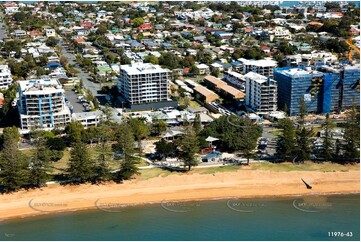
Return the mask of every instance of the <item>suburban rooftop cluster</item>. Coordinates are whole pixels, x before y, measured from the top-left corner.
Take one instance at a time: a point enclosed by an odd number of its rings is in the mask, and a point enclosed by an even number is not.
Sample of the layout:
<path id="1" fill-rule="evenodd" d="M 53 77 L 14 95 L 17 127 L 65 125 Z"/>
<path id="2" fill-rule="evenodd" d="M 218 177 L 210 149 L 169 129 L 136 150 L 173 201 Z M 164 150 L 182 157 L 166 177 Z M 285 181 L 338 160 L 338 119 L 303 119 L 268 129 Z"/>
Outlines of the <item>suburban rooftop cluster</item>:
<path id="1" fill-rule="evenodd" d="M 105 93 L 105 98 L 115 114 L 128 111 L 151 110 L 167 107 L 188 108 L 190 101 L 206 107 L 209 102 L 223 100 L 225 109 L 236 114 L 244 110 L 261 116 L 284 108 L 283 104 L 291 105 L 288 109 L 288 114 L 295 115 L 293 105 L 306 95 L 311 97 L 307 102 L 316 102 L 317 97 L 307 86 L 312 84 L 302 78 L 305 91 L 293 94 L 291 102 L 284 100 L 284 92 L 292 92 L 291 87 L 283 91 L 284 77 L 291 77 L 291 81 L 307 74 L 324 76 L 326 72 L 338 72 L 345 73 L 337 81 L 338 88 L 332 88 L 332 98 L 342 98 L 344 89 L 339 86 L 348 75 L 355 75 L 347 70 L 359 70 L 359 56 L 354 56 L 352 51 L 357 51 L 360 45 L 359 33 L 360 27 L 355 16 L 359 9 L 351 3 L 344 2 L 336 3 L 316 2 L 312 4 L 307 2 L 284 6 L 278 1 L 262 2 L 209 2 L 161 3 L 133 2 L 129 3 L 113 2 L 104 3 L 50 2 L 7 2 L 2 4 L 2 22 L 1 29 L 2 53 L 5 59 L 0 67 L 0 86 L 2 90 L 8 89 L 12 82 L 19 84 L 19 92 L 36 88 L 43 93 L 64 86 L 63 98 L 73 114 L 97 109 L 103 105 L 98 103 L 99 89 L 110 90 L 110 86 L 115 84 L 117 92 Z M 265 95 L 266 88 L 255 92 L 245 86 L 248 79 L 263 84 L 271 79 L 278 87 L 272 93 L 275 98 L 269 110 L 258 111 L 258 104 L 247 105 L 246 96 Z M 82 107 L 76 103 L 71 85 L 88 99 Z M 352 79 L 354 89 L 349 92 L 355 99 L 359 98 L 359 79 L 356 74 Z M 339 100 L 340 105 L 326 111 L 339 111 L 352 105 L 346 101 Z M 12 105 L 16 106 L 19 94 L 12 97 Z M 185 78 L 189 80 L 186 84 L 178 85 Z M 317 94 L 322 97 L 322 87 Z M 80 115 L 73 115 L 75 121 Z M 220 81 L 222 85 L 212 84 Z M 315 109 L 316 113 L 325 111 Z"/>

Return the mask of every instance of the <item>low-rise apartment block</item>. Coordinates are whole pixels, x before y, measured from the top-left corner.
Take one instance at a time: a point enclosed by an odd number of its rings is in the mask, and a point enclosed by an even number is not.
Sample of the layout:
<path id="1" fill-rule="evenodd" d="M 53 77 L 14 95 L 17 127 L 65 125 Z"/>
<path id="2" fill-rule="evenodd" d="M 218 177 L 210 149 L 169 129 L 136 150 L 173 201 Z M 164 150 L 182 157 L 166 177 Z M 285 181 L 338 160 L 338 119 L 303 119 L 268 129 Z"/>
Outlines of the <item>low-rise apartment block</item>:
<path id="1" fill-rule="evenodd" d="M 226 71 L 228 72 L 224 72 L 223 79 L 224 81 L 233 86 L 239 89 L 244 92 L 245 92 L 245 80 L 243 75 L 237 72 L 231 71 Z"/>
<path id="2" fill-rule="evenodd" d="M 337 56 L 334 54 L 330 52 L 316 52 L 318 53 L 304 54 L 299 54 L 286 56 L 285 61 L 287 66 L 308 66 L 322 64 L 331 63 L 337 61 Z"/>
<path id="3" fill-rule="evenodd" d="M 8 87 L 12 82 L 13 81 L 11 72 L 8 66 L 9 65 L 0 65 L 0 89 L 7 89 Z"/>
<path id="4" fill-rule="evenodd" d="M 92 126 L 98 126 L 99 124 L 102 120 L 104 115 L 102 111 L 98 110 L 93 112 L 89 112 L 73 113 L 72 116 L 72 120 L 81 122 L 84 127 L 84 128 L 88 128 Z"/>

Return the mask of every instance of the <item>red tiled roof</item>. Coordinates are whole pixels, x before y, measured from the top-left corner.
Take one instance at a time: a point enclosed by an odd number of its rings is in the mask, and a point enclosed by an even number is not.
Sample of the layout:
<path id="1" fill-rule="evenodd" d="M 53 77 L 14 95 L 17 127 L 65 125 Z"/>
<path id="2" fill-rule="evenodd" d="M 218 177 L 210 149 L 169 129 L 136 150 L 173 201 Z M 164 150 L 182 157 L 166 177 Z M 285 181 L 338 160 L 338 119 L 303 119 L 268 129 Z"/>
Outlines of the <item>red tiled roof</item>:
<path id="1" fill-rule="evenodd" d="M 339 16 L 343 16 L 343 13 L 339 12 L 331 12 L 331 13 Z"/>
<path id="2" fill-rule="evenodd" d="M 30 30 L 32 31 L 28 31 L 28 35 L 33 36 L 42 36 L 44 33 L 38 30 Z"/>
<path id="3" fill-rule="evenodd" d="M 319 26 L 323 26 L 323 24 L 319 22 L 313 21 L 312 21 L 308 23 L 308 25 L 312 25 L 315 26 L 315 25 Z"/>
<path id="4" fill-rule="evenodd" d="M 17 3 L 13 2 L 9 3 L 5 3 L 4 6 L 5 7 L 16 7 L 17 5 Z"/>
<path id="5" fill-rule="evenodd" d="M 152 28 L 152 24 L 148 23 L 143 23 L 145 24 L 141 24 L 138 28 L 138 30 L 151 29 Z"/>
<path id="6" fill-rule="evenodd" d="M 74 40 L 78 43 L 84 42 L 86 41 L 82 38 L 75 38 Z"/>
<path id="7" fill-rule="evenodd" d="M 86 21 L 88 22 L 80 22 L 80 25 L 85 28 L 89 28 L 93 27 L 93 23 Z"/>

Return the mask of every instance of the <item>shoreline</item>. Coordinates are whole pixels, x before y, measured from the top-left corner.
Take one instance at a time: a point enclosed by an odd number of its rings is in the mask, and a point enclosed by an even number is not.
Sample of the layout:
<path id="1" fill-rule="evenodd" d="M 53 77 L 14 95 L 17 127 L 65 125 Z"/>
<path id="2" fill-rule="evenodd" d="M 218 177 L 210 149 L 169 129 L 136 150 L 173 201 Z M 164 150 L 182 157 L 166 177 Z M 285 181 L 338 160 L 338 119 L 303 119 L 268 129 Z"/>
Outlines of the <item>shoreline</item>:
<path id="1" fill-rule="evenodd" d="M 40 217 L 50 216 L 60 214 L 68 214 L 73 212 L 77 212 L 98 211 L 96 210 L 103 211 L 96 207 L 84 207 L 80 208 L 68 210 L 45 212 L 39 214 L 19 215 L 11 217 L 4 218 L 4 219 L 0 218 L 0 222 L 12 222 L 23 218 Z M 201 199 L 187 200 L 167 201 L 174 203 L 181 203 L 202 202 L 222 201 L 237 199 L 269 199 L 273 200 L 280 199 L 294 198 L 298 198 L 303 196 L 302 194 L 298 195 L 289 195 L 285 195 L 275 196 L 269 195 L 271 196 L 244 197 L 222 197 L 210 199 Z M 337 196 L 356 195 L 360 195 L 360 192 L 350 192 L 344 193 L 322 193 L 308 194 L 307 197 L 323 196 L 321 197 L 330 196 Z M 125 204 L 120 208 L 139 207 L 143 207 L 153 205 L 161 205 L 162 201 L 158 202 L 149 202 L 133 204 Z"/>
<path id="2" fill-rule="evenodd" d="M 11 194 L 0 195 L 0 221 L 16 220 L 21 218 L 71 212 L 76 211 L 112 209 L 134 206 L 144 206 L 166 202 L 178 203 L 234 199 L 270 199 L 315 196 L 360 194 L 359 177 L 359 171 L 337 172 L 303 171 L 278 172 L 259 170 L 242 171 L 219 173 L 215 176 L 211 174 L 197 174 L 187 175 L 173 174 L 166 177 L 158 177 L 145 180 L 135 180 L 127 181 L 122 184 L 109 183 L 102 185 L 85 184 L 77 186 L 50 185 L 41 189 L 25 191 L 21 191 Z M 311 190 L 306 189 L 299 177 L 303 177 L 315 187 Z M 103 209 L 98 207 L 101 203 Z"/>

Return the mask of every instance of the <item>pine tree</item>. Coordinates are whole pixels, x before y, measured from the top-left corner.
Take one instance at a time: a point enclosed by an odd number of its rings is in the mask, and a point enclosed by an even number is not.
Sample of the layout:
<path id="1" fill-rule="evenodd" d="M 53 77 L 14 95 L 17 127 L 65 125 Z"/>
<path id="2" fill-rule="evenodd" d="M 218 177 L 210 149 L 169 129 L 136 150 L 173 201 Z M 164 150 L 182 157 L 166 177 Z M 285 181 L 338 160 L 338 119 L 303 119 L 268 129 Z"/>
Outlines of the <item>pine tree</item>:
<path id="1" fill-rule="evenodd" d="M 30 169 L 29 184 L 36 187 L 40 187 L 45 185 L 49 178 L 48 172 L 50 167 L 50 151 L 46 146 L 46 137 L 45 139 L 44 133 L 39 133 L 35 138 L 35 149 L 30 160 Z"/>
<path id="2" fill-rule="evenodd" d="M 195 118 L 193 122 L 193 126 L 192 127 L 196 135 L 198 135 L 202 129 L 201 118 L 200 119 L 200 114 L 196 114 Z"/>
<path id="3" fill-rule="evenodd" d="M 295 144 L 296 134 L 295 129 L 293 125 L 293 122 L 289 119 L 291 118 L 286 118 L 279 121 L 279 124 L 282 130 L 282 134 L 279 136 L 277 144 L 277 148 L 276 148 L 278 156 L 280 156 L 283 160 L 288 161 L 290 161 L 294 158 L 295 154 Z"/>
<path id="4" fill-rule="evenodd" d="M 257 144 L 257 140 L 258 136 L 256 135 L 255 134 L 252 129 L 248 128 L 244 128 L 243 133 L 243 137 L 248 137 L 243 139 L 242 140 L 242 146 L 241 151 L 243 154 L 243 156 L 247 158 L 247 165 L 249 165 L 249 160 L 255 156 L 254 149 L 255 149 Z"/>
<path id="5" fill-rule="evenodd" d="M 178 142 L 178 143 L 180 150 L 178 157 L 180 159 L 184 162 L 184 166 L 188 167 L 188 170 L 191 170 L 191 167 L 196 166 L 198 165 L 198 161 L 196 157 L 196 153 L 199 151 L 198 140 L 196 135 L 194 131 L 192 130 L 187 130 L 183 136 Z"/>
<path id="6" fill-rule="evenodd" d="M 296 132 L 296 145 L 295 154 L 298 160 L 302 162 L 309 159 L 310 158 L 310 154 L 312 150 L 311 143 L 311 138 L 313 135 L 313 131 L 304 127 L 300 127 Z"/>
<path id="7" fill-rule="evenodd" d="M 18 149 L 19 134 L 16 127 L 9 127 L 3 129 L 3 149 L 0 155 L 0 183 L 4 188 L 4 192 L 10 192 L 15 191 L 23 187 L 27 184 L 28 176 L 28 161 L 21 153 Z"/>
<path id="8" fill-rule="evenodd" d="M 296 133 L 296 146 L 295 153 L 297 160 L 301 161 L 302 162 L 310 158 L 310 154 L 312 150 L 311 143 L 311 137 L 313 136 L 313 132 L 312 129 L 309 129 L 305 127 L 305 119 L 308 113 L 306 103 L 303 96 L 302 96 L 300 100 L 299 119 L 300 126 L 297 128 Z"/>
<path id="9" fill-rule="evenodd" d="M 126 123 L 122 123 L 119 127 L 117 131 L 117 145 L 122 153 L 122 158 L 120 164 L 120 168 L 116 175 L 116 181 L 118 182 L 129 179 L 134 175 L 139 173 L 139 168 L 135 165 L 139 163 L 136 157 L 134 157 L 135 149 L 135 142 L 134 135 L 130 126 Z"/>
<path id="10" fill-rule="evenodd" d="M 347 112 L 347 120 L 346 127 L 345 129 L 343 138 L 345 143 L 343 147 L 344 153 L 344 159 L 348 161 L 353 161 L 360 156 L 359 148 L 360 146 L 360 113 L 358 108 L 354 105 L 353 105 L 351 109 Z"/>
<path id="11" fill-rule="evenodd" d="M 113 130 L 109 129 L 108 127 L 104 127 L 100 126 L 97 131 L 98 131 L 96 137 L 98 140 L 98 144 L 96 150 L 98 154 L 97 159 L 95 166 L 95 170 L 96 176 L 94 181 L 97 182 L 107 181 L 110 180 L 111 176 L 110 169 L 108 164 L 113 154 L 112 150 L 108 142 L 112 139 L 114 135 Z"/>
<path id="12" fill-rule="evenodd" d="M 322 153 L 321 154 L 324 159 L 328 161 L 330 161 L 331 160 L 333 156 L 332 151 L 334 147 L 333 143 L 332 142 L 332 130 L 334 127 L 334 125 L 332 121 L 329 117 L 329 114 L 326 114 L 326 119 L 324 123 L 320 126 L 322 127 L 324 132 L 323 143 Z"/>
<path id="13" fill-rule="evenodd" d="M 299 103 L 300 104 L 299 115 L 299 123 L 302 125 L 306 124 L 305 123 L 305 117 L 307 116 L 308 112 L 307 108 L 306 103 L 303 96 L 302 96 Z"/>
<path id="14" fill-rule="evenodd" d="M 284 104 L 283 111 L 287 116 L 289 109 L 288 111 L 288 107 L 287 104 Z"/>
<path id="15" fill-rule="evenodd" d="M 70 154 L 70 159 L 68 171 L 69 173 L 69 178 L 75 182 L 82 183 L 83 183 L 90 180 L 94 173 L 94 163 L 91 161 L 89 153 L 87 148 L 85 144 L 80 141 L 76 141 L 73 145 Z"/>

